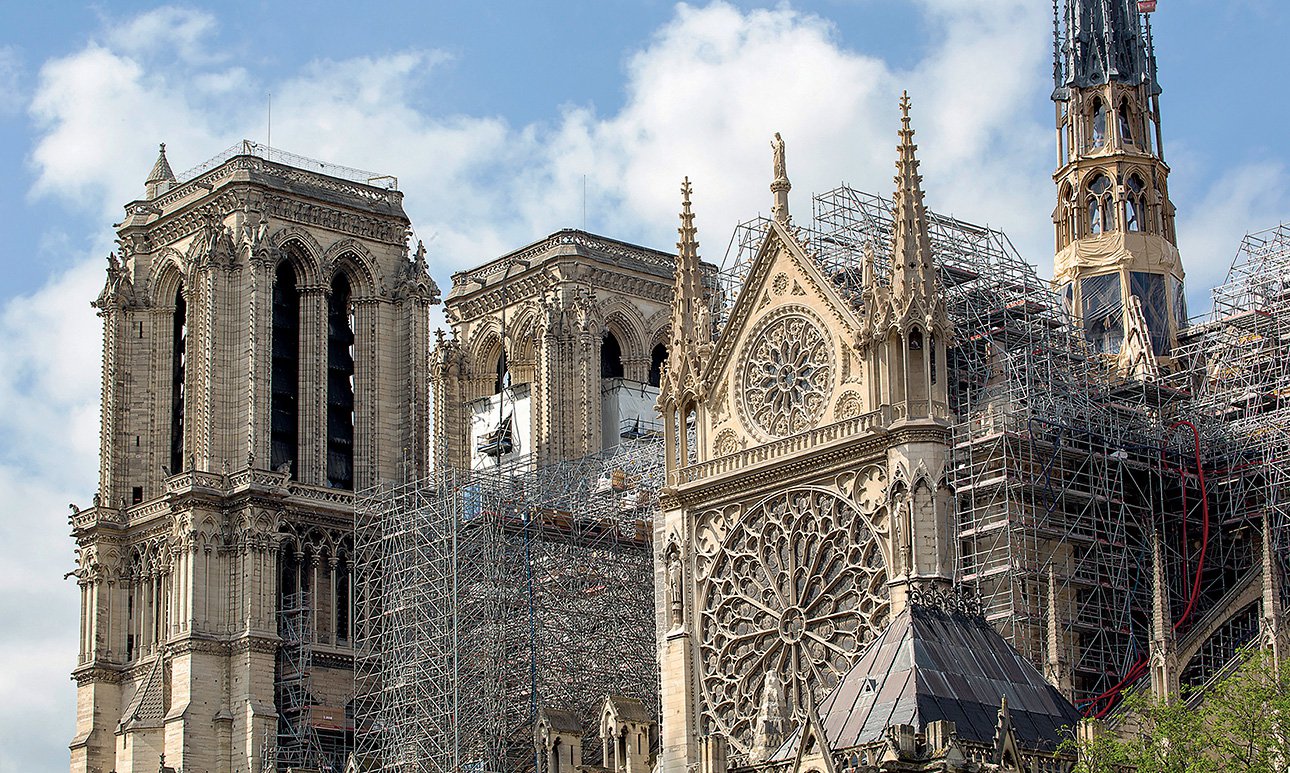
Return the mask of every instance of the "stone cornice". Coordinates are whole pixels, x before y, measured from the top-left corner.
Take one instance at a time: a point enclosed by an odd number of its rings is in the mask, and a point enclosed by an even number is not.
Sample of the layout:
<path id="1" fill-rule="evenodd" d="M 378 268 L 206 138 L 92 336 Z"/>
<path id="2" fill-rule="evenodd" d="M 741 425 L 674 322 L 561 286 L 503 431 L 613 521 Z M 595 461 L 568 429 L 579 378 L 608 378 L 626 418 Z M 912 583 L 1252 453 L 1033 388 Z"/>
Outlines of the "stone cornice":
<path id="1" fill-rule="evenodd" d="M 663 507 L 698 505 L 707 506 L 724 499 L 746 496 L 750 492 L 772 489 L 883 458 L 887 448 L 903 444 L 925 442 L 949 444 L 949 425 L 930 422 L 902 422 L 890 427 L 885 411 L 878 411 L 745 450 L 727 457 L 681 468 L 671 474 Z"/>
<path id="2" fill-rule="evenodd" d="M 493 260 L 471 271 L 459 272 L 452 276 L 454 291 L 470 282 L 486 284 L 502 276 L 515 261 L 523 261 L 533 264 L 548 257 L 573 256 L 591 257 L 621 268 L 632 268 L 663 277 L 670 282 L 675 260 L 671 254 L 574 229 L 564 229 L 538 241 Z"/>

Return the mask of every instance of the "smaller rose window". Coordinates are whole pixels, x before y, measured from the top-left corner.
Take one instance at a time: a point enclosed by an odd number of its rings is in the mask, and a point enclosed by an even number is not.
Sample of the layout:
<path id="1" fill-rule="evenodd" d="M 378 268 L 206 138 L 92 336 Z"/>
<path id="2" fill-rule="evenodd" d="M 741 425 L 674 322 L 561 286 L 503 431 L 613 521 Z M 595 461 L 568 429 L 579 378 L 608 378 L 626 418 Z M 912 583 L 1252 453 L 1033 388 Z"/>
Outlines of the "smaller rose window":
<path id="1" fill-rule="evenodd" d="M 827 402 L 832 382 L 831 355 L 827 340 L 816 323 L 802 315 L 787 315 L 770 320 L 754 338 L 747 352 L 743 383 L 743 397 L 748 415 L 756 426 L 769 435 L 782 437 L 809 429 L 815 425 Z"/>

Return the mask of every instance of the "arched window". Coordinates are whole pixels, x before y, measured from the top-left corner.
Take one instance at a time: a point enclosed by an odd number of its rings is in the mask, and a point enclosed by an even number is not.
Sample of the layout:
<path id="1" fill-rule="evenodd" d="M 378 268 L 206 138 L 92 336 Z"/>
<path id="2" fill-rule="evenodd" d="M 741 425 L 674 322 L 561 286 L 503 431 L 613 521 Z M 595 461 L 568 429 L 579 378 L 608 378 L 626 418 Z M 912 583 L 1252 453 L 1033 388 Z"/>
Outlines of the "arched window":
<path id="1" fill-rule="evenodd" d="M 1094 235 L 1115 229 L 1114 213 L 1112 208 L 1111 187 L 1110 179 L 1103 175 L 1097 175 L 1088 187 L 1087 208 L 1089 223 L 1089 233 Z"/>
<path id="2" fill-rule="evenodd" d="M 607 332 L 602 342 L 600 353 L 601 378 L 624 378 L 624 365 L 622 359 L 622 351 L 619 342 L 612 332 Z"/>
<path id="3" fill-rule="evenodd" d="M 1140 231 L 1145 230 L 1146 196 L 1145 197 L 1146 187 L 1140 176 L 1132 173 L 1126 184 L 1126 196 L 1124 204 L 1125 227 L 1126 231 Z"/>
<path id="4" fill-rule="evenodd" d="M 494 394 L 498 394 L 509 388 L 511 381 L 508 366 L 508 361 L 504 345 L 499 344 L 500 351 L 496 362 L 496 375 L 494 387 Z"/>
<path id="5" fill-rule="evenodd" d="M 1120 140 L 1122 144 L 1126 145 L 1134 143 L 1132 127 L 1131 114 L 1127 99 L 1122 99 L 1117 112 L 1118 114 Z"/>
<path id="6" fill-rule="evenodd" d="M 300 305 L 296 274 L 290 263 L 284 261 L 277 269 L 273 290 L 271 347 L 272 357 L 270 380 L 270 463 L 274 470 L 287 464 L 293 477 L 297 476 L 298 446 Z"/>
<path id="7" fill-rule="evenodd" d="M 1094 98 L 1092 114 L 1092 137 L 1093 147 L 1101 147 L 1105 144 L 1107 127 L 1107 109 L 1105 103 L 1099 98 Z"/>
<path id="8" fill-rule="evenodd" d="M 663 343 L 659 343 L 653 349 L 651 353 L 651 363 L 648 378 L 648 383 L 652 386 L 657 387 L 661 385 L 661 377 L 667 358 L 667 348 Z"/>
<path id="9" fill-rule="evenodd" d="M 1058 248 L 1060 249 L 1066 246 L 1070 241 L 1076 237 L 1075 224 L 1075 207 L 1072 197 L 1072 190 L 1069 183 L 1064 183 L 1060 189 L 1058 199 L 1058 208 L 1055 218 L 1058 231 Z"/>
<path id="10" fill-rule="evenodd" d="M 353 489 L 354 403 L 354 337 L 351 306 L 352 295 L 349 282 L 344 274 L 338 274 L 333 281 L 328 301 L 328 372 L 327 395 L 327 482 L 331 488 Z"/>
<path id="11" fill-rule="evenodd" d="M 351 636 L 350 623 L 351 573 L 347 554 L 342 553 L 338 558 L 335 569 L 336 576 L 335 580 L 336 596 L 333 609 L 335 638 L 338 643 L 347 643 Z"/>
<path id="12" fill-rule="evenodd" d="M 184 443 L 186 363 L 186 339 L 187 335 L 186 314 L 186 303 L 181 286 L 175 293 L 172 333 L 171 423 L 170 430 L 170 471 L 173 475 L 184 469 L 183 459 Z"/>
<path id="13" fill-rule="evenodd" d="M 928 343 L 929 355 L 929 365 L 930 381 L 933 385 L 937 384 L 938 376 L 938 367 L 936 347 L 936 340 L 934 334 L 930 334 Z"/>

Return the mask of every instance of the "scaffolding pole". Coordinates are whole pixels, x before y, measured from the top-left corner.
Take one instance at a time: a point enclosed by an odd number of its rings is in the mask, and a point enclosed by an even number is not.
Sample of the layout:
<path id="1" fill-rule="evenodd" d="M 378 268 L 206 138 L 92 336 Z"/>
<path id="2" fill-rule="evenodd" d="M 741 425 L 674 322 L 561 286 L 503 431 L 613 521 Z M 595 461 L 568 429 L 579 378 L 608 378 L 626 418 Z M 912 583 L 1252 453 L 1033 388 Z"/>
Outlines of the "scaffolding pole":
<path id="1" fill-rule="evenodd" d="M 444 471 L 419 481 L 370 491 L 359 498 L 356 523 L 357 753 L 362 769 L 376 771 L 467 771 L 488 773 L 534 768 L 533 728 L 536 711 L 546 706 L 576 712 L 590 733 L 598 724 L 596 713 L 606 694 L 628 694 L 657 709 L 658 675 L 654 649 L 653 522 L 664 474 L 661 440 L 646 437 L 627 441 L 607 452 L 573 461 L 533 468 L 526 460 L 485 471 Z M 584 746 L 584 763 L 594 763 L 598 745 Z"/>

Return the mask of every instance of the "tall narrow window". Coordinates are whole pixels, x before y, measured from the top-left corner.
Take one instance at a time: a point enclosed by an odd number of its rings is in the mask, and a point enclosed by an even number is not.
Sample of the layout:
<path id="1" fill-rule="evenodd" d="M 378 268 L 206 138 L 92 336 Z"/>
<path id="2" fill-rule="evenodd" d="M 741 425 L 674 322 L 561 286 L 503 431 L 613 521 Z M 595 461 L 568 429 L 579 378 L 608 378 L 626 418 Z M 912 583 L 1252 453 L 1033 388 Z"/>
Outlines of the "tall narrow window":
<path id="1" fill-rule="evenodd" d="M 624 378 L 624 369 L 621 346 L 612 332 L 608 332 L 603 339 L 600 352 L 601 378 Z"/>
<path id="2" fill-rule="evenodd" d="M 1118 112 L 1120 140 L 1122 144 L 1128 145 L 1133 143 L 1133 134 L 1131 122 L 1131 115 L 1127 99 L 1121 101 Z"/>
<path id="3" fill-rule="evenodd" d="M 1093 147 L 1101 147 L 1105 144 L 1107 127 L 1107 110 L 1105 104 L 1100 98 L 1095 98 L 1093 105 L 1092 136 Z"/>
<path id="4" fill-rule="evenodd" d="M 353 489 L 354 395 L 354 336 L 351 312 L 351 287 L 344 274 L 339 274 L 333 281 L 328 303 L 327 477 L 328 485 L 334 488 Z"/>
<path id="5" fill-rule="evenodd" d="M 273 469 L 279 469 L 287 464 L 293 477 L 298 474 L 299 351 L 300 307 L 296 276 L 291 265 L 284 261 L 277 270 L 273 291 L 271 351 L 272 355 L 270 386 L 270 461 Z"/>
<path id="6" fill-rule="evenodd" d="M 1144 231 L 1144 216 L 1146 211 L 1145 184 L 1137 174 L 1132 174 L 1126 183 L 1125 214 L 1125 230 L 1130 231 Z"/>
<path id="7" fill-rule="evenodd" d="M 1112 207 L 1111 186 L 1110 180 L 1104 175 L 1099 175 L 1090 183 L 1087 204 L 1089 223 L 1089 233 L 1094 235 L 1115 229 L 1115 219 Z"/>
<path id="8" fill-rule="evenodd" d="M 496 373 L 496 378 L 494 386 L 494 394 L 498 394 L 510 387 L 511 381 L 509 371 L 509 367 L 504 345 L 500 345 L 501 350 L 497 358 Z"/>
<path id="9" fill-rule="evenodd" d="M 177 290 L 174 305 L 172 336 L 171 422 L 170 433 L 170 472 L 177 473 L 183 469 L 184 443 L 186 362 L 186 339 L 187 335 L 186 314 L 186 303 L 182 287 Z"/>
<path id="10" fill-rule="evenodd" d="M 661 378 L 667 357 L 667 351 L 666 347 L 663 343 L 659 343 L 653 349 L 651 355 L 651 364 L 647 382 L 652 386 L 657 387 L 661 385 Z"/>

